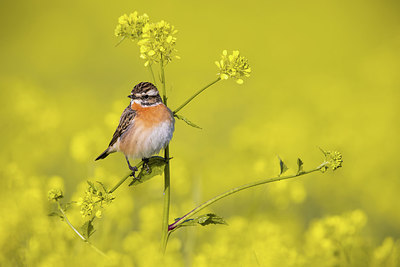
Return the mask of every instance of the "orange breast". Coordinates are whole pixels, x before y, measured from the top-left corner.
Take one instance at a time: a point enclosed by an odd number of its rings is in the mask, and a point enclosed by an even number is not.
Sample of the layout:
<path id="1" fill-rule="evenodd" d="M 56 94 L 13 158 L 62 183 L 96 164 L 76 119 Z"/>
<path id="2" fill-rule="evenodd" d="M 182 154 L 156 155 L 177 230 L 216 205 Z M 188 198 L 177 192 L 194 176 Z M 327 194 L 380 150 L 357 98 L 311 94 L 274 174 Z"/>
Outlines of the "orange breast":
<path id="1" fill-rule="evenodd" d="M 134 102 L 131 107 L 136 113 L 133 126 L 129 129 L 121 139 L 119 145 L 119 150 L 129 157 L 136 158 L 147 156 L 152 149 L 151 147 L 157 144 L 158 141 L 153 135 L 154 131 L 160 131 L 159 127 L 165 122 L 168 122 L 169 128 L 173 130 L 173 123 L 174 119 L 171 112 L 163 103 L 156 106 L 144 107 Z M 153 136 L 150 140 L 148 136 Z"/>
<path id="2" fill-rule="evenodd" d="M 139 105 L 141 104 L 133 103 L 131 107 L 134 110 L 136 110 L 135 122 L 142 124 L 145 127 L 151 127 L 160 123 L 166 120 L 171 120 L 171 115 L 172 115 L 168 109 L 164 104 L 160 104 L 155 106 L 146 107 Z"/>

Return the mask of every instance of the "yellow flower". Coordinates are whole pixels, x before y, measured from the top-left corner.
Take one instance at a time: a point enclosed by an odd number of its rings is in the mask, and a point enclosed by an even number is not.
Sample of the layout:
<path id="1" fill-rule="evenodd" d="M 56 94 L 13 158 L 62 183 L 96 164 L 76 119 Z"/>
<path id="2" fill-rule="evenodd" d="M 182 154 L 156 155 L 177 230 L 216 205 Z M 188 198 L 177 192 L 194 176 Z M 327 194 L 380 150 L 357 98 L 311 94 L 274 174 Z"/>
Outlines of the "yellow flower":
<path id="1" fill-rule="evenodd" d="M 115 30 L 115 35 L 118 36 L 130 38 L 133 40 L 137 40 L 140 39 L 143 32 L 143 27 L 149 22 L 149 18 L 147 14 L 145 14 L 138 16 L 138 12 L 136 10 L 135 12 L 130 14 L 129 16 L 125 14 L 118 18 L 118 24 Z"/>
<path id="2" fill-rule="evenodd" d="M 101 187 L 97 187 L 94 183 L 88 181 L 89 186 L 86 191 L 84 197 L 79 200 L 78 204 L 81 209 L 80 213 L 82 214 L 82 217 L 92 216 L 93 215 L 101 219 L 102 213 L 101 209 L 103 209 L 105 204 L 106 205 L 110 204 L 114 198 L 106 189 L 102 184 L 98 182 Z"/>
<path id="3" fill-rule="evenodd" d="M 137 41 L 137 45 L 140 47 L 140 57 L 145 59 L 145 66 L 152 64 L 153 62 L 160 63 L 162 58 L 164 65 L 173 60 L 172 54 L 177 51 L 175 48 L 177 38 L 175 37 L 177 30 L 171 25 L 163 20 L 156 23 L 150 23 L 148 15 L 146 14 L 139 16 L 136 11 L 128 16 L 125 14 L 118 19 L 118 24 L 115 30 L 115 35 L 125 38 L 129 38 L 134 41 Z M 178 55 L 174 57 L 179 59 Z"/>
<path id="4" fill-rule="evenodd" d="M 48 193 L 48 197 L 49 201 L 57 201 L 62 198 L 63 198 L 63 192 L 59 189 L 51 189 Z"/>
<path id="5" fill-rule="evenodd" d="M 340 152 L 336 151 L 326 151 L 325 153 L 326 159 L 329 163 L 330 161 L 330 165 L 332 169 L 332 170 L 336 170 L 338 168 L 342 167 L 343 160 L 342 155 Z"/>
<path id="6" fill-rule="evenodd" d="M 161 56 L 165 64 L 172 60 L 172 54 L 177 51 L 175 48 L 177 38 L 175 36 L 177 31 L 173 26 L 163 20 L 157 23 L 147 23 L 143 28 L 142 39 L 137 43 L 140 47 L 140 57 L 146 60 L 145 65 L 146 66 L 155 62 L 157 63 L 161 61 Z"/>
<path id="7" fill-rule="evenodd" d="M 251 69 L 246 58 L 240 55 L 239 51 L 234 51 L 229 56 L 227 50 L 223 50 L 220 61 L 216 61 L 215 63 L 219 69 L 219 73 L 217 75 L 223 80 L 230 78 L 234 78 L 238 84 L 243 84 L 243 77 L 250 77 Z"/>
<path id="8" fill-rule="evenodd" d="M 321 169 L 322 172 L 324 172 L 330 167 L 334 170 L 338 169 L 338 168 L 342 167 L 343 159 L 342 155 L 340 152 L 336 151 L 324 151 L 322 148 L 321 150 L 325 156 L 325 166 L 322 168 Z"/>

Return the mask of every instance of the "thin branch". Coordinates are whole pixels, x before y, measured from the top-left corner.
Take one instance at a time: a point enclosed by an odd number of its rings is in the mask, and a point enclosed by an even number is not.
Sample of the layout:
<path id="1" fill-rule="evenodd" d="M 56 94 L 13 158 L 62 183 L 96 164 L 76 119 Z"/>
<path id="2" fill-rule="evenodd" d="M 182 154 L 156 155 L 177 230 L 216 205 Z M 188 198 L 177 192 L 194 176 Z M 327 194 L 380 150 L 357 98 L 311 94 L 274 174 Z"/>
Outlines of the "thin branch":
<path id="1" fill-rule="evenodd" d="M 126 36 L 125 36 L 121 38 L 119 42 L 118 40 L 118 43 L 114 46 L 117 47 L 118 46 L 125 40 Z"/>
<path id="2" fill-rule="evenodd" d="M 157 83 L 155 77 L 151 63 L 150 65 L 149 63 L 148 67 L 151 74 L 154 85 L 157 87 Z"/>
<path id="3" fill-rule="evenodd" d="M 179 111 L 189 103 L 196 97 L 205 90 L 209 87 L 221 80 L 221 79 L 219 76 L 216 80 L 210 83 L 204 87 L 202 88 L 189 98 L 182 104 L 176 109 L 172 112 L 175 114 L 179 112 Z"/>
<path id="4" fill-rule="evenodd" d="M 96 252 L 105 257 L 107 257 L 107 255 L 95 246 L 86 238 L 76 229 L 68 219 L 66 214 L 62 208 L 59 202 L 57 201 L 58 208 L 59 210 L 62 214 L 64 220 L 69 227 L 79 236 L 82 240 L 83 241 L 91 246 Z"/>
<path id="5" fill-rule="evenodd" d="M 68 219 L 65 212 L 64 211 L 61 206 L 59 202 L 57 202 L 58 206 L 59 209 L 62 214 L 65 221 L 70 227 L 84 242 L 88 242 L 88 240 L 81 234 L 79 232 L 71 223 Z"/>
<path id="6" fill-rule="evenodd" d="M 238 192 L 246 189 L 264 184 L 293 178 L 308 174 L 320 170 L 328 164 L 327 161 L 316 168 L 309 171 L 297 173 L 297 174 L 285 176 L 280 176 L 272 178 L 269 178 L 254 182 L 250 183 L 234 188 L 223 193 L 205 202 L 192 210 L 169 226 L 169 231 L 175 230 L 178 226 L 197 213 L 215 202 L 228 196 Z"/>
<path id="7" fill-rule="evenodd" d="M 124 183 L 131 175 L 132 174 L 129 174 L 123 178 L 110 190 L 107 192 L 111 194 L 112 193 Z"/>
<path id="8" fill-rule="evenodd" d="M 108 193 L 112 193 L 122 185 L 131 175 L 131 173 L 121 179 L 112 189 L 108 191 Z M 143 161 L 139 162 L 136 166 L 138 168 L 139 168 L 143 165 Z"/>
<path id="9" fill-rule="evenodd" d="M 167 160 L 164 171 L 164 207 L 163 211 L 162 230 L 161 249 L 164 254 L 165 252 L 168 242 L 169 232 L 169 220 L 170 198 L 170 164 L 168 159 L 170 158 L 169 153 L 169 146 L 168 144 L 164 151 L 164 158 Z M 167 98 L 166 89 L 165 78 L 163 58 L 161 54 L 160 66 L 163 97 L 163 101 L 166 106 L 167 104 Z"/>

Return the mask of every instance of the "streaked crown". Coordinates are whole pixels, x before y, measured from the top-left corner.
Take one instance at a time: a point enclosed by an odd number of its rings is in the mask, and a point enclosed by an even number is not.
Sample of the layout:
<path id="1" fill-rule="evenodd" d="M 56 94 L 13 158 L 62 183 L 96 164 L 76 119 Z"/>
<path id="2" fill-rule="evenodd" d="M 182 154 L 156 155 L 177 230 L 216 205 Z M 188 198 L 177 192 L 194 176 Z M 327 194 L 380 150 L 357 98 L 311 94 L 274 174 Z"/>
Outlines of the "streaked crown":
<path id="1" fill-rule="evenodd" d="M 144 106 L 149 106 L 156 105 L 162 102 L 161 98 L 157 89 L 156 86 L 149 82 L 141 82 L 135 86 L 128 97 L 132 99 L 132 101 L 138 102 L 139 103 Z"/>

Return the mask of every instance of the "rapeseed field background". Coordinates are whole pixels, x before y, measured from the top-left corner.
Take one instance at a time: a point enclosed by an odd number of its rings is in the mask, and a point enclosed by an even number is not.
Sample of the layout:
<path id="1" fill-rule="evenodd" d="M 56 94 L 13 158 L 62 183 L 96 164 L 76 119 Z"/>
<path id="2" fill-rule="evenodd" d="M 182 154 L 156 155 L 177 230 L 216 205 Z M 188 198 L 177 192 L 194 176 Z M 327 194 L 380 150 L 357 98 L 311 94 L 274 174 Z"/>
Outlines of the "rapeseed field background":
<path id="1" fill-rule="evenodd" d="M 169 1 L 45 1 L 5 1 L 1 6 L 0 125 L 1 129 L 0 180 L 0 266 L 343 266 L 400 266 L 399 162 L 400 138 L 400 4 L 396 1 L 203 1 L 199 2 Z M 147 14 L 155 21 L 166 20 L 178 29 L 176 48 L 180 57 L 166 67 L 168 104 L 173 110 L 197 90 L 216 78 L 218 70 L 214 63 L 224 50 L 239 50 L 248 59 L 252 69 L 251 76 L 240 86 L 232 80 L 222 81 L 210 88 L 180 112 L 203 129 L 191 128 L 179 120 L 171 144 L 171 220 L 180 217 L 202 202 L 230 188 L 263 178 L 276 176 L 279 171 L 278 155 L 294 173 L 298 156 L 303 160 L 305 169 L 315 168 L 324 160 L 318 147 L 343 153 L 343 168 L 258 187 L 238 193 L 211 206 L 207 210 L 223 217 L 229 225 L 182 228 L 172 234 L 164 258 L 159 252 L 161 233 L 163 180 L 160 176 L 133 188 L 123 184 L 114 194 L 115 199 L 94 222 L 95 231 L 90 240 L 106 257 L 84 242 L 60 219 L 50 215 L 55 205 L 47 200 L 49 189 L 58 188 L 64 192 L 64 202 L 77 201 L 86 193 L 87 181 L 100 181 L 109 188 L 116 184 L 128 171 L 123 154 L 115 154 L 102 161 L 93 161 L 106 147 L 129 100 L 127 96 L 136 83 L 152 80 L 136 45 L 128 40 L 115 47 L 119 40 L 113 33 L 120 15 L 136 11 Z M 74 203 L 67 211 L 69 220 L 78 227 L 85 222 Z"/>

